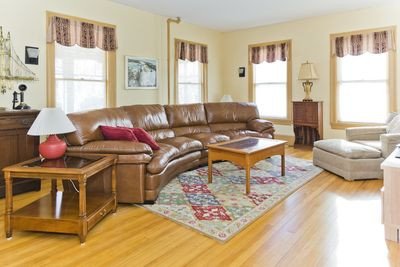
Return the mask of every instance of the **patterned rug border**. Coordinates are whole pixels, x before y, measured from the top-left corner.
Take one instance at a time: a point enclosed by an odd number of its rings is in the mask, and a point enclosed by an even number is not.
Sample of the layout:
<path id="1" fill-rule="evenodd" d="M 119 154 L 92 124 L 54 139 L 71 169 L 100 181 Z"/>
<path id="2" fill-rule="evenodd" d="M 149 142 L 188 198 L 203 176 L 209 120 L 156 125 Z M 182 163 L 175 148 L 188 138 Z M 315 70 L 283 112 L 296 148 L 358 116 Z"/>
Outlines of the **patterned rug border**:
<path id="1" fill-rule="evenodd" d="M 199 233 L 203 235 L 219 242 L 223 244 L 228 241 L 247 228 L 251 224 L 253 223 L 272 209 L 278 205 L 287 198 L 289 197 L 303 186 L 318 176 L 324 170 L 316 166 L 312 166 L 316 169 L 312 170 L 306 175 L 300 179 L 292 183 L 287 187 L 285 191 L 285 195 L 281 196 L 277 199 L 268 201 L 268 200 L 253 209 L 253 211 L 256 211 L 253 216 L 249 215 L 245 215 L 247 222 L 243 223 L 237 231 L 225 237 L 219 237 L 215 235 L 210 234 L 201 229 L 200 229 L 198 225 L 190 225 L 190 226 L 183 222 L 164 214 L 161 210 L 153 209 L 154 205 L 144 204 L 134 204 L 137 206 L 147 210 L 155 214 L 159 215 L 180 225 L 181 225 L 190 230 L 195 230 Z M 286 160 L 301 161 L 311 163 L 313 161 L 304 159 L 291 156 L 286 156 Z M 227 228 L 235 228 L 231 226 Z"/>

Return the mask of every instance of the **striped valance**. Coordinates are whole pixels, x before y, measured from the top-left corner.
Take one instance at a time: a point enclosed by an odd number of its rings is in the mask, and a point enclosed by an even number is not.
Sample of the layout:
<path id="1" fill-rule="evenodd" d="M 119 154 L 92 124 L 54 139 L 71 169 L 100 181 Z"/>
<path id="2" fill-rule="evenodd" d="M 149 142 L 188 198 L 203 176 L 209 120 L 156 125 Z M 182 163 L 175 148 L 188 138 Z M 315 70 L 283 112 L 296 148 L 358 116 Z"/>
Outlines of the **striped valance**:
<path id="1" fill-rule="evenodd" d="M 175 55 L 176 59 L 192 61 L 191 62 L 197 61 L 201 63 L 208 63 L 208 55 L 207 46 L 201 44 L 189 42 L 181 40 L 177 40 L 176 43 L 176 50 Z"/>
<path id="2" fill-rule="evenodd" d="M 50 17 L 50 22 L 48 26 L 47 37 L 47 42 L 50 43 L 56 42 L 65 46 L 69 46 L 78 45 L 85 48 L 93 48 L 97 47 L 106 51 L 113 51 L 117 49 L 117 41 L 115 28 L 71 19 L 57 16 Z"/>
<path id="3" fill-rule="evenodd" d="M 367 52 L 375 54 L 385 53 L 385 52 L 393 50 L 394 51 L 396 47 L 395 42 L 395 35 L 394 30 L 385 30 L 381 31 L 375 31 L 367 32 L 356 34 L 349 35 L 339 36 L 332 38 L 332 56 L 343 57 L 349 55 L 356 56 L 361 55 Z"/>
<path id="4" fill-rule="evenodd" d="M 287 42 L 278 42 L 280 43 L 268 44 L 269 45 L 252 46 L 250 49 L 250 59 L 251 63 L 255 64 L 259 64 L 263 62 L 267 62 L 270 63 L 274 62 L 278 60 L 282 61 L 286 61 L 289 57 L 289 43 Z"/>

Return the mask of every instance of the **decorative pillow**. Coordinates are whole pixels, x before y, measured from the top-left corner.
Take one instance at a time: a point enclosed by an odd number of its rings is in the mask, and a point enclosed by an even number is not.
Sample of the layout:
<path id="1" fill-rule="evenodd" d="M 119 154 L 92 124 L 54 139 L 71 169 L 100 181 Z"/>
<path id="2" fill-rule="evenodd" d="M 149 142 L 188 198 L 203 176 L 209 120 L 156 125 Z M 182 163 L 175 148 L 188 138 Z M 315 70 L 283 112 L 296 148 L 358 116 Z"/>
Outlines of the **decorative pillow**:
<path id="1" fill-rule="evenodd" d="M 139 142 L 142 142 L 147 144 L 154 150 L 159 150 L 160 148 L 156 141 L 155 141 L 151 135 L 142 128 L 130 128 L 130 129 L 136 137 Z"/>
<path id="2" fill-rule="evenodd" d="M 132 141 L 137 142 L 138 140 L 134 134 L 129 128 L 121 127 L 101 126 L 100 125 L 100 129 L 102 133 L 105 140 L 121 140 Z"/>
<path id="3" fill-rule="evenodd" d="M 387 132 L 390 133 L 400 133 L 400 115 L 398 115 L 394 117 L 387 126 Z"/>

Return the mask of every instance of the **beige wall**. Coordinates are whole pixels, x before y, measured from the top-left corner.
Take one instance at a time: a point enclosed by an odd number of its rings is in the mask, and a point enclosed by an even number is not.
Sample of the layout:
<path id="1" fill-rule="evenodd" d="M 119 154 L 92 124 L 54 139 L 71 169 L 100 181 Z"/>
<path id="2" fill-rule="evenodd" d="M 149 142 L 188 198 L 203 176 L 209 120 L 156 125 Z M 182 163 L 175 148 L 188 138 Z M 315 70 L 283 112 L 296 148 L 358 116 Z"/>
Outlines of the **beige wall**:
<path id="1" fill-rule="evenodd" d="M 247 69 L 248 53 L 248 45 L 257 43 L 288 39 L 292 39 L 293 85 L 293 100 L 301 100 L 305 97 L 301 84 L 297 79 L 298 72 L 302 62 L 309 61 L 315 63 L 320 79 L 314 82 L 314 86 L 311 95 L 314 100 L 322 100 L 324 107 L 324 138 L 339 138 L 344 136 L 344 130 L 332 130 L 330 126 L 329 109 L 329 53 L 330 49 L 329 36 L 332 33 L 336 33 L 395 25 L 397 26 L 397 36 L 400 36 L 400 5 L 363 10 L 352 12 L 313 18 L 233 32 L 223 34 L 223 83 L 224 93 L 230 93 L 234 100 L 248 101 L 248 89 L 247 78 L 238 78 L 238 67 L 243 66 Z M 279 134 L 284 134 L 293 135 L 292 126 L 278 126 L 276 127 Z M 396 80 L 400 83 L 400 58 L 398 55 L 397 62 Z M 399 99 L 400 93 L 397 91 L 397 106 L 399 106 Z"/>
<path id="2" fill-rule="evenodd" d="M 117 53 L 117 105 L 125 105 L 139 103 L 166 103 L 167 89 L 167 74 L 166 25 L 166 18 L 105 0 L 39 0 L 35 1 L 29 0 L 13 0 L 11 1 L 3 1 L 0 11 L 0 24 L 6 32 L 10 30 L 15 49 L 20 58 L 24 59 L 24 46 L 35 46 L 40 48 L 39 66 L 27 65 L 30 69 L 36 73 L 39 81 L 28 84 L 28 90 L 26 94 L 26 102 L 35 108 L 45 107 L 46 103 L 46 25 L 46 10 L 117 25 L 118 48 Z M 218 58 L 221 33 L 182 22 L 181 24 L 172 26 L 172 45 L 174 36 L 180 38 L 208 44 L 210 56 L 209 71 L 209 100 L 214 101 L 220 98 L 221 92 L 220 66 Z M 124 75 L 124 55 L 158 58 L 159 62 L 159 89 L 153 90 L 125 90 Z M 0 95 L 0 106 L 11 107 L 12 93 L 7 91 L 6 95 Z M 173 68 L 170 76 L 173 78 Z"/>

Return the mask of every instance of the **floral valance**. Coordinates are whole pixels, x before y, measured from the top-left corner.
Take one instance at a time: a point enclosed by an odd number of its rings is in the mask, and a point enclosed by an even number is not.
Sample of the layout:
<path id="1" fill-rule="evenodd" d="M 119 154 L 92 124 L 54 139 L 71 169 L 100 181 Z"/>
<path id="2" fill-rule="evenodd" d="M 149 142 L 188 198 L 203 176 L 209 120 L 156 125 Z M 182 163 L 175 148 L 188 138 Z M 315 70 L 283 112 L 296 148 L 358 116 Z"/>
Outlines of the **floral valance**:
<path id="1" fill-rule="evenodd" d="M 393 30 L 386 30 L 382 31 L 370 32 L 343 36 L 339 36 L 332 39 L 332 56 L 343 57 L 347 55 L 357 56 L 368 52 L 376 54 L 384 53 L 388 51 L 395 50 L 395 39 Z"/>
<path id="2" fill-rule="evenodd" d="M 56 16 L 52 16 L 50 20 L 47 33 L 47 42 L 50 43 L 56 42 L 65 46 L 69 46 L 78 45 L 85 48 L 93 48 L 97 47 L 106 51 L 113 51 L 117 49 L 116 33 L 115 28 L 71 19 Z"/>
<path id="3" fill-rule="evenodd" d="M 194 43 L 193 43 L 180 40 L 176 42 L 176 51 L 175 53 L 176 59 L 187 60 L 192 62 L 197 61 L 201 63 L 208 63 L 208 55 L 207 46 L 205 45 Z"/>
<path id="4" fill-rule="evenodd" d="M 280 42 L 282 43 L 277 43 L 273 44 L 258 46 L 254 46 L 250 48 L 250 57 L 251 63 L 255 64 L 259 64 L 263 62 L 267 62 L 270 63 L 274 62 L 278 60 L 282 61 L 286 61 L 289 57 L 289 52 L 288 46 L 289 48 L 289 43 L 287 42 Z"/>

